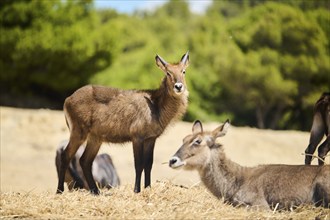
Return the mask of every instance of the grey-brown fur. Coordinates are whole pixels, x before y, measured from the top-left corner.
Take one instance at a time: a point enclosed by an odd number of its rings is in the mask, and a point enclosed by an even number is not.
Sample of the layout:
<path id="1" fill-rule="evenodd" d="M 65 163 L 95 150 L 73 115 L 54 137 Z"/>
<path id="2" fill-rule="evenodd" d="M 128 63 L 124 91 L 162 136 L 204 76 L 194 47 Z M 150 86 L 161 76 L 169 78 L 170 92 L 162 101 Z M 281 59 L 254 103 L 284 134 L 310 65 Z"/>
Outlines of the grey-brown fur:
<path id="1" fill-rule="evenodd" d="M 169 162 L 170 167 L 175 168 L 182 167 L 189 170 L 198 170 L 202 181 L 205 185 L 216 197 L 221 198 L 234 205 L 239 205 L 258 206 L 262 208 L 270 208 L 274 207 L 281 208 L 291 208 L 303 204 L 312 204 L 319 206 L 329 207 L 330 199 L 330 166 L 284 165 L 261 165 L 254 167 L 243 167 L 227 158 L 221 145 L 216 142 L 217 138 L 225 135 L 229 126 L 228 121 L 211 132 L 203 131 L 201 122 L 196 121 L 193 127 L 193 134 L 184 138 L 183 144 Z"/>
<path id="2" fill-rule="evenodd" d="M 92 169 L 93 177 L 97 184 L 101 188 L 105 188 L 109 189 L 113 187 L 116 187 L 120 185 L 120 179 L 110 156 L 110 155 L 104 153 L 96 156 L 93 162 Z M 81 146 L 78 150 L 73 158 L 70 163 L 65 175 L 65 181 L 69 189 L 69 190 L 78 189 L 89 189 L 88 185 L 84 176 L 83 171 L 79 163 L 79 160 L 83 153 L 86 146 Z M 61 155 L 68 143 L 68 141 L 64 141 L 60 143 L 60 144 L 56 152 L 55 162 L 58 176 L 59 175 L 61 160 Z"/>
<path id="3" fill-rule="evenodd" d="M 305 159 L 305 164 L 311 164 L 312 157 L 318 145 L 321 141 L 324 136 L 326 136 L 325 140 L 318 148 L 318 158 L 319 156 L 318 165 L 324 165 L 324 160 L 327 154 L 330 150 L 330 97 L 330 93 L 323 93 L 317 102 L 315 103 L 314 108 L 313 124 L 312 125 L 309 144 L 305 151 L 306 154 Z"/>
<path id="4" fill-rule="evenodd" d="M 189 62 L 189 57 L 188 52 L 182 56 L 180 63 L 174 64 L 168 63 L 158 55 L 155 57 L 157 66 L 166 74 L 159 89 L 151 90 L 124 90 L 99 86 L 88 85 L 79 89 L 64 101 L 64 111 L 70 132 L 70 140 L 68 146 L 62 154 L 62 160 L 57 191 L 57 193 L 61 193 L 64 189 L 64 175 L 71 159 L 81 144 L 87 140 L 87 144 L 86 149 L 81 158 L 80 163 L 89 186 L 89 187 L 94 194 L 99 194 L 99 191 L 92 176 L 91 169 L 91 165 L 97 153 L 102 142 L 122 143 L 132 141 L 133 146 L 136 177 L 134 191 L 140 192 L 141 175 L 143 170 L 145 175 L 145 187 L 150 186 L 150 176 L 153 160 L 153 152 L 156 139 L 161 135 L 170 122 L 181 117 L 185 113 L 188 102 L 188 92 L 186 88 L 185 77 L 185 71 Z"/>

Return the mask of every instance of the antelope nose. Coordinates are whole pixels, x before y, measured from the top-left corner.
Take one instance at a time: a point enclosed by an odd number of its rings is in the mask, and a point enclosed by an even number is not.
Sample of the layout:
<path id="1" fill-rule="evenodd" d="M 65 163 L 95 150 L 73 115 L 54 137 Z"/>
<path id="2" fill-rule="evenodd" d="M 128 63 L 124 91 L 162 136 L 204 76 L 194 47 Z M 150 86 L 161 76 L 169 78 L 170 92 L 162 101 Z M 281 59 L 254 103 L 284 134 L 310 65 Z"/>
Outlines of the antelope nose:
<path id="1" fill-rule="evenodd" d="M 174 86 L 176 90 L 181 91 L 182 87 L 183 89 L 183 84 L 181 83 L 175 83 L 175 86 Z"/>
<path id="2" fill-rule="evenodd" d="M 170 167 L 177 162 L 177 158 L 172 158 L 171 160 L 170 158 L 169 165 Z"/>

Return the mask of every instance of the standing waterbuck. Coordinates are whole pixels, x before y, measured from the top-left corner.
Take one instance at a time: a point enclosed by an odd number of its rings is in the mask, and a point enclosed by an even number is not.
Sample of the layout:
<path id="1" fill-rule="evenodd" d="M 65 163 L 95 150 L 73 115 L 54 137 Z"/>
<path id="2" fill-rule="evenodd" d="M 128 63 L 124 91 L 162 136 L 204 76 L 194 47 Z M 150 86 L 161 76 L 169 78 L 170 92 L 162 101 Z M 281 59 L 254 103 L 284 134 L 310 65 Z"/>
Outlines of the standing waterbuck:
<path id="1" fill-rule="evenodd" d="M 311 164 L 312 156 L 314 153 L 318 144 L 319 144 L 324 136 L 325 134 L 326 138 L 325 140 L 318 148 L 318 158 L 318 164 L 323 166 L 325 158 L 327 154 L 330 150 L 330 99 L 330 93 L 323 93 L 319 99 L 314 106 L 314 113 L 313 122 L 311 130 L 310 139 L 309 144 L 305 151 L 306 154 L 305 159 L 305 164 Z"/>
<path id="2" fill-rule="evenodd" d="M 229 122 L 228 120 L 223 124 L 211 132 L 203 130 L 202 124 L 199 120 L 195 122 L 192 129 L 193 134 L 186 136 L 183 140 L 183 144 L 180 148 L 170 160 L 169 165 L 173 168 L 183 167 L 189 170 L 198 170 L 202 181 L 209 190 L 217 197 L 236 206 L 237 205 L 257 206 L 268 209 L 272 207 L 283 208 L 291 208 L 303 204 L 314 204 L 317 206 L 329 207 L 330 197 L 330 166 L 282 165 L 261 165 L 254 167 L 243 167 L 227 158 L 222 145 L 216 142 L 216 139 L 225 135 L 229 127 Z"/>
<path id="3" fill-rule="evenodd" d="M 180 62 L 173 64 L 168 63 L 158 55 L 155 57 L 157 66 L 166 74 L 159 88 L 154 90 L 124 90 L 99 86 L 88 85 L 79 89 L 66 99 L 64 105 L 64 110 L 65 116 L 70 132 L 70 139 L 68 145 L 61 155 L 61 164 L 58 184 L 57 193 L 63 192 L 64 188 L 64 177 L 70 161 L 81 144 L 87 141 L 86 149 L 80 159 L 80 163 L 85 177 L 91 192 L 99 195 L 99 191 L 93 178 L 91 169 L 92 163 L 102 143 L 105 142 L 117 143 L 132 142 L 133 146 L 135 169 L 136 174 L 134 192 L 140 192 L 141 178 L 142 171 L 144 171 L 145 179 L 145 187 L 150 186 L 150 177 L 153 161 L 153 156 L 155 141 L 164 131 L 170 122 L 181 117 L 186 111 L 188 103 L 188 92 L 185 80 L 185 71 L 189 63 L 189 56 L 188 52 L 182 56 Z"/>

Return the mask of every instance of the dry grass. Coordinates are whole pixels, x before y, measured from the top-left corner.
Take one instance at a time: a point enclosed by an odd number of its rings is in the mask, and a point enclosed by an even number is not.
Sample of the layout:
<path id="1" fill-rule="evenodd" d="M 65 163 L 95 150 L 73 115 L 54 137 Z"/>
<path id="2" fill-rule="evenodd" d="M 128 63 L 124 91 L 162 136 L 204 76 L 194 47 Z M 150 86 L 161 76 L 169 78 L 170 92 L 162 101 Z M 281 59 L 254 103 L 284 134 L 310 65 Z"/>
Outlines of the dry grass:
<path id="1" fill-rule="evenodd" d="M 101 196 L 94 196 L 86 191 L 65 192 L 61 195 L 57 195 L 52 192 L 1 192 L 1 204 L 0 213 L 1 219 L 24 218 L 33 219 L 71 219 L 75 218 L 98 219 L 102 219 L 106 218 L 113 219 L 300 219 L 316 219 L 329 220 L 330 216 L 330 210 L 311 206 L 299 207 L 293 211 L 265 211 L 243 208 L 236 208 L 226 204 L 212 196 L 203 186 L 196 186 L 189 189 L 177 186 L 169 182 L 156 182 L 151 188 L 145 189 L 139 194 L 133 193 L 131 185 L 127 185 L 111 190 L 103 190 Z"/>

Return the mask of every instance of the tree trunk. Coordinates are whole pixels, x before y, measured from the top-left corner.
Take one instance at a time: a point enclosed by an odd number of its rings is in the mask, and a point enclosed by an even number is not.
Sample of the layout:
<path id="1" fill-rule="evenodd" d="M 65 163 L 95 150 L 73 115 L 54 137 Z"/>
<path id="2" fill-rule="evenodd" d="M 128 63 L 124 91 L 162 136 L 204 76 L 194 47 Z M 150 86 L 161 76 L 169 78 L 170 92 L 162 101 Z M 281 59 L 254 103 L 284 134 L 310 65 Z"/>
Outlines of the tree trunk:
<path id="1" fill-rule="evenodd" d="M 278 105 L 274 113 L 270 123 L 269 126 L 270 129 L 274 129 L 278 128 L 278 122 L 282 115 L 282 114 L 284 107 L 283 105 Z"/>
<path id="2" fill-rule="evenodd" d="M 261 107 L 259 106 L 257 106 L 256 109 L 256 114 L 257 124 L 258 128 L 263 129 L 265 128 L 264 118 L 264 114 Z"/>

